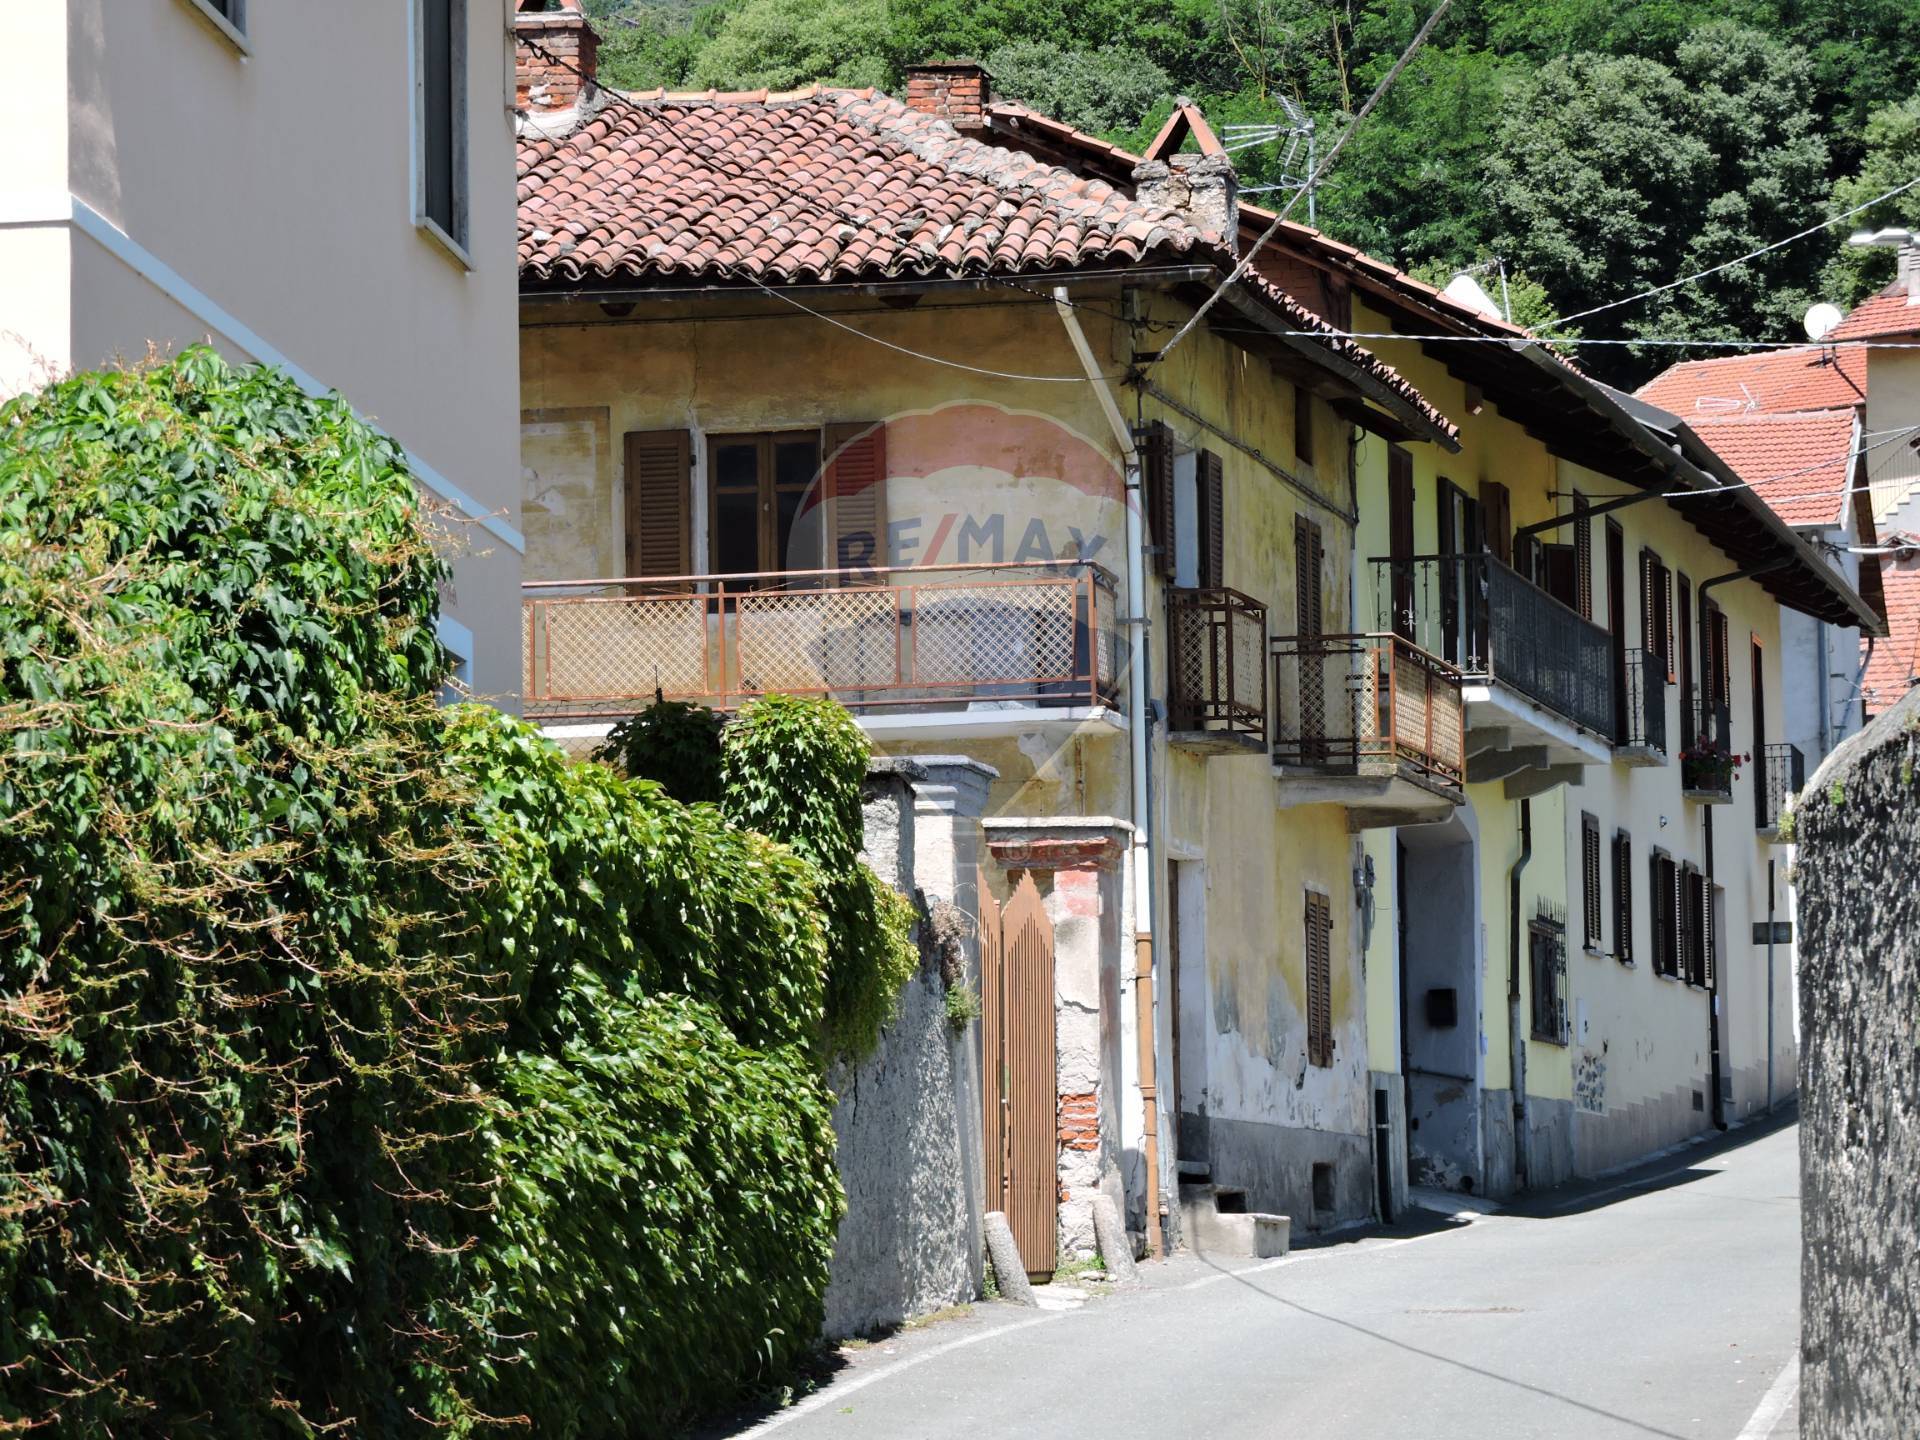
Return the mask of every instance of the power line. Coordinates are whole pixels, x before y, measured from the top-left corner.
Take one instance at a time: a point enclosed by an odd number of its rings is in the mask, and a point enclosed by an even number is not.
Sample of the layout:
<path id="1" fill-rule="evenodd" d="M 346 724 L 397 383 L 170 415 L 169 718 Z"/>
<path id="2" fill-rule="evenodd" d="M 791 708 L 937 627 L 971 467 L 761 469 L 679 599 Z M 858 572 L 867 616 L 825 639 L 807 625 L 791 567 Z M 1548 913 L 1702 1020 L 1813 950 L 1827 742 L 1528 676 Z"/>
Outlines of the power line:
<path id="1" fill-rule="evenodd" d="M 1162 362 L 1201 321 L 1229 288 L 1245 276 L 1257 254 L 1279 230 L 1303 195 L 1310 193 L 1356 133 L 1369 114 L 1388 92 L 1450 7 L 1451 0 L 1441 1 L 1335 143 L 1319 161 L 1302 186 L 1296 190 L 1234 268 L 1159 351 L 1153 363 Z"/>
<path id="2" fill-rule="evenodd" d="M 1512 347 L 1533 344 L 1548 348 L 1585 346 L 1656 346 L 1762 350 L 1903 350 L 1920 349 L 1920 342 L 1898 342 L 1855 340 L 1818 342 L 1802 341 L 1718 340 L 1683 337 L 1625 338 L 1545 338 L 1532 335 L 1422 334 L 1396 331 L 1382 332 L 1343 331 L 1330 326 L 1326 329 L 1274 331 L 1218 326 L 1219 333 L 1277 335 L 1302 338 L 1443 343 L 1490 344 Z"/>
<path id="3" fill-rule="evenodd" d="M 1763 246 L 1744 255 L 1636 294 L 1545 322 L 1540 328 L 1544 330 L 1638 302 L 1697 281 L 1750 261 L 1820 232 L 1920 185 L 1920 175 L 1872 199 L 1776 242 Z"/>

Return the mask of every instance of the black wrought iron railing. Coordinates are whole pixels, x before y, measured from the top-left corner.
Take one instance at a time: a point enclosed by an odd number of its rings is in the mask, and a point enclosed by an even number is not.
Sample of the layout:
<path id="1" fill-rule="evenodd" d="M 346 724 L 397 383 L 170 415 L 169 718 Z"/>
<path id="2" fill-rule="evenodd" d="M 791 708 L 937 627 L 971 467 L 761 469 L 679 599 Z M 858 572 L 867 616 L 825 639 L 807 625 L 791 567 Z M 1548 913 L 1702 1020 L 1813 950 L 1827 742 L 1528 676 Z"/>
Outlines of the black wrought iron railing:
<path id="1" fill-rule="evenodd" d="M 1680 755 L 1683 791 L 1696 796 L 1731 797 L 1733 777 L 1742 762 L 1732 753 L 1730 741 L 1730 716 L 1728 707 L 1710 698 L 1699 684 L 1694 684 L 1686 698 L 1692 729 L 1691 737 Z"/>
<path id="2" fill-rule="evenodd" d="M 1226 588 L 1182 588 L 1170 592 L 1171 630 L 1169 712 L 1173 732 L 1213 732 L 1242 735 L 1265 742 L 1267 727 L 1266 607 L 1248 595 Z"/>
<path id="3" fill-rule="evenodd" d="M 1805 765 L 1803 753 L 1791 743 L 1767 745 L 1761 758 L 1762 767 L 1755 790 L 1757 829 L 1768 832 L 1778 831 L 1789 808 L 1805 783 Z"/>
<path id="4" fill-rule="evenodd" d="M 1472 676 L 1503 683 L 1593 734 L 1611 737 L 1615 728 L 1613 660 L 1610 634 L 1487 553 L 1374 560 L 1378 610 L 1394 631 Z"/>
<path id="5" fill-rule="evenodd" d="M 1665 754 L 1667 750 L 1667 682 L 1664 662 L 1639 647 L 1625 651 L 1623 704 L 1617 718 L 1621 722 L 1616 744 Z"/>

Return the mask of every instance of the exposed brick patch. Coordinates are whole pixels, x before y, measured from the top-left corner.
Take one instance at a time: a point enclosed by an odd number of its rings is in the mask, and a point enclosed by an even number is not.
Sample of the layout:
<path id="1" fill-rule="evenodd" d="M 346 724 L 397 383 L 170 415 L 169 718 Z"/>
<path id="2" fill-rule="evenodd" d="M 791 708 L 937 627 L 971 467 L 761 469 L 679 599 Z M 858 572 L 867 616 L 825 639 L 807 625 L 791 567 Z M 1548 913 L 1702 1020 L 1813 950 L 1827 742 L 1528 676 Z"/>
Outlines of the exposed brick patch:
<path id="1" fill-rule="evenodd" d="M 1063 1093 L 1058 1098 L 1058 1136 L 1060 1145 L 1064 1148 L 1081 1151 L 1093 1151 L 1099 1147 L 1099 1111 L 1097 1094 L 1093 1092 Z"/>
<path id="2" fill-rule="evenodd" d="M 523 111 L 564 110 L 577 103 L 585 79 L 589 82 L 597 73 L 598 34 L 580 11 L 577 0 L 562 0 L 563 10 L 521 13 L 516 16 L 516 107 Z"/>
<path id="3" fill-rule="evenodd" d="M 906 103 L 911 110 L 945 119 L 962 131 L 986 129 L 985 110 L 990 82 L 986 71 L 981 66 L 967 62 L 907 67 L 907 86 Z"/>
<path id="4" fill-rule="evenodd" d="M 1029 838 L 1014 836 L 989 838 L 988 850 L 1003 866 L 1014 869 L 1053 870 L 1111 865 L 1119 859 L 1125 849 L 1119 839 L 1110 836 Z"/>

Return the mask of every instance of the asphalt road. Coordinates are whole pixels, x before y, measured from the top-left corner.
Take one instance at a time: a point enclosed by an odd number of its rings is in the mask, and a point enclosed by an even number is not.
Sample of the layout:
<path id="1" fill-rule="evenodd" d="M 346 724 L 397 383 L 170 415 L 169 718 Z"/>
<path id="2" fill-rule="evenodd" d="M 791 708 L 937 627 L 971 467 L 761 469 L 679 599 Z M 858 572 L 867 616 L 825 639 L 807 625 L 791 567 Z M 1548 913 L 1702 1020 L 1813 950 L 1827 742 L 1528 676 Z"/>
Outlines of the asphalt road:
<path id="1" fill-rule="evenodd" d="M 1074 1310 L 1037 1312 L 996 1303 L 847 1352 L 826 1385 L 793 1406 L 725 1433 L 802 1440 L 965 1440 L 1004 1436 L 1105 1440 L 1191 1436 L 1441 1440 L 1646 1440 L 1771 1440 L 1796 1435 L 1799 1215 L 1796 1129 L 1787 1126 L 1687 1151 L 1594 1186 L 1549 1193 L 1518 1208 L 1423 1234 L 1381 1234 L 1230 1269 L 1187 1255 L 1157 1267 L 1137 1290 L 1097 1296 Z"/>

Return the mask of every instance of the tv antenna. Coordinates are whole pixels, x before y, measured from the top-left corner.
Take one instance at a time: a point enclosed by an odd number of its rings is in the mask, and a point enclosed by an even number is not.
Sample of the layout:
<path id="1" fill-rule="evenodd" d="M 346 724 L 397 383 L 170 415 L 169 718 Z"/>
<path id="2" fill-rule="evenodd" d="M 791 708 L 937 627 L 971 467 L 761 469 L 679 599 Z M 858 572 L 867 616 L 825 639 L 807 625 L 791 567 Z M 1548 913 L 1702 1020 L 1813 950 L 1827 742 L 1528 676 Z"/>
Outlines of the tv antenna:
<path id="1" fill-rule="evenodd" d="M 1298 103 L 1289 96 L 1274 96 L 1282 111 L 1282 119 L 1272 123 L 1226 125 L 1221 128 L 1222 148 L 1229 154 L 1240 150 L 1270 145 L 1278 147 L 1279 178 L 1276 183 L 1245 187 L 1242 194 L 1258 194 L 1278 190 L 1305 190 L 1308 225 L 1317 224 L 1314 192 L 1309 182 L 1317 166 L 1315 122 Z M 1305 168 L 1296 167 L 1304 149 Z"/>

